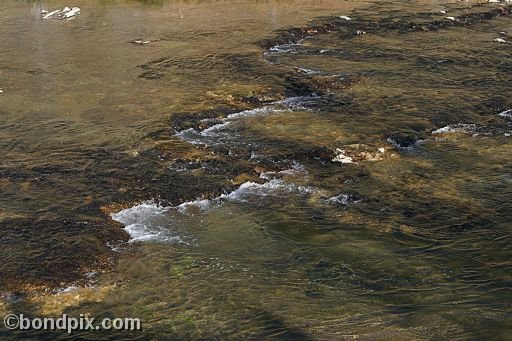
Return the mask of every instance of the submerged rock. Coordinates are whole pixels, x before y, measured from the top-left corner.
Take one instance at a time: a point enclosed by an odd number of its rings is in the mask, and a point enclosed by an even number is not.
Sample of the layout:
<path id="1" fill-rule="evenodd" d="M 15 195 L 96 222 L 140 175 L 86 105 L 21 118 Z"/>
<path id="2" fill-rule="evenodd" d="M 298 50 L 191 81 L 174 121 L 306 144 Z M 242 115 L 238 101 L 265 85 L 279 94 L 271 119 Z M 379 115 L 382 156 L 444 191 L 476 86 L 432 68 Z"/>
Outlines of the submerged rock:
<path id="1" fill-rule="evenodd" d="M 466 11 L 459 16 L 448 16 L 440 20 L 423 21 L 414 22 L 406 20 L 396 21 L 385 18 L 377 20 L 353 19 L 343 16 L 332 17 L 319 23 L 313 23 L 305 27 L 297 27 L 277 32 L 275 37 L 262 40 L 259 45 L 264 49 L 268 50 L 281 45 L 292 44 L 296 44 L 309 37 L 327 33 L 334 31 L 341 31 L 349 29 L 351 33 L 343 36 L 346 40 L 358 36 L 358 31 L 373 33 L 396 30 L 402 33 L 424 31 L 434 31 L 455 26 L 470 26 L 477 23 L 491 20 L 499 16 L 508 16 L 512 11 L 511 5 L 507 5 L 496 8 L 491 8 L 486 11 L 480 12 L 476 12 Z M 447 12 L 443 11 L 440 13 L 444 14 Z"/>
<path id="2" fill-rule="evenodd" d="M 78 287 L 72 286 L 64 289 L 54 294 L 48 295 L 41 295 L 33 296 L 29 298 L 30 303 L 36 305 L 39 309 L 38 313 L 43 316 L 54 315 L 61 315 L 67 308 L 74 307 L 87 303 L 95 303 L 103 301 L 115 287 L 115 284 L 98 287 Z"/>
<path id="3" fill-rule="evenodd" d="M 411 133 L 403 132 L 396 132 L 398 133 L 394 133 L 390 134 L 387 138 L 387 141 L 394 146 L 400 149 L 404 148 L 405 149 L 413 148 L 418 141 L 418 137 L 415 135 Z"/>
<path id="4" fill-rule="evenodd" d="M 305 84 L 311 88 L 314 92 L 328 93 L 333 91 L 346 89 L 365 80 L 367 78 L 362 75 L 356 74 L 358 75 L 315 75 L 304 79 L 300 81 Z"/>

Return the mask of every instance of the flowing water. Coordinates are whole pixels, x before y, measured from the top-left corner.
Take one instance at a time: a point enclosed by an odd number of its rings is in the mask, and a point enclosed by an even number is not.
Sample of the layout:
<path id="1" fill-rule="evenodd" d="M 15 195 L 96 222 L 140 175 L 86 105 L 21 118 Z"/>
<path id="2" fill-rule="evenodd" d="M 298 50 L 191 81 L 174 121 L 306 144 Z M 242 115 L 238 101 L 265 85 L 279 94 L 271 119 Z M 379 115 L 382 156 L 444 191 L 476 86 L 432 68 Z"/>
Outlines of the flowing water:
<path id="1" fill-rule="evenodd" d="M 44 316 L 88 314 L 95 317 L 139 317 L 144 322 L 142 332 L 77 332 L 72 335 L 57 332 L 0 330 L 1 338 L 168 339 L 398 340 L 477 339 L 510 340 L 512 333 L 512 89 L 512 11 L 510 4 L 465 2 L 220 1 L 24 1 L 6 0 L 0 8 L 0 163 L 1 293 L 0 312 Z M 70 20 L 43 20 L 39 12 L 67 6 L 81 6 L 81 14 Z"/>

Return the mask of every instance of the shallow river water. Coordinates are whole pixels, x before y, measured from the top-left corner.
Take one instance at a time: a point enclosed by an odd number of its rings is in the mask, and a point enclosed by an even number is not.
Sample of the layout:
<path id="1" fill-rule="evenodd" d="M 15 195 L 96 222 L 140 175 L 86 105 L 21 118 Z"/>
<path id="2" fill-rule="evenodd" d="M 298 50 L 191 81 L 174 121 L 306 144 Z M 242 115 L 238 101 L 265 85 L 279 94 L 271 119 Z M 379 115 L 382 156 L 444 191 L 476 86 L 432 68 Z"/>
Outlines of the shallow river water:
<path id="1" fill-rule="evenodd" d="M 144 331 L 74 332 L 0 330 L 0 337 L 8 339 L 152 339 L 201 340 L 252 339 L 305 340 L 474 340 L 479 339 L 510 340 L 512 329 L 512 9 L 509 3 L 422 1 L 156 1 L 3 1 L 0 11 L 0 293 L 0 314 L 23 313 L 28 316 L 136 317 L 142 319 Z M 81 13 L 71 20 L 41 19 L 41 10 L 51 10 L 79 5 Z"/>

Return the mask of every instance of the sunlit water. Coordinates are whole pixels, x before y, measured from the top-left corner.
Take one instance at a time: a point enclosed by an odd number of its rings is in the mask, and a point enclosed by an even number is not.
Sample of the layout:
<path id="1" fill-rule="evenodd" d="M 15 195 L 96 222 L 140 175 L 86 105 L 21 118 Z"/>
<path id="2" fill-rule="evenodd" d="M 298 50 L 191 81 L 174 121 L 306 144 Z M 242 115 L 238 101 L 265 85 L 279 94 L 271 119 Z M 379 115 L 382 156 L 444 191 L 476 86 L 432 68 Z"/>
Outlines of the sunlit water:
<path id="1" fill-rule="evenodd" d="M 508 339 L 512 333 L 511 303 L 512 121 L 511 81 L 512 23 L 506 4 L 430 3 L 276 2 L 83 2 L 81 14 L 71 21 L 41 21 L 39 10 L 63 7 L 61 2 L 34 3 L 9 1 L 0 10 L 0 36 L 5 47 L 0 55 L 1 173 L 2 283 L 4 298 L 0 311 L 40 315 L 83 314 L 99 317 L 139 317 L 143 320 L 144 332 L 77 333 L 84 338 L 185 339 L 364 339 L 373 340 L 450 339 Z M 329 31 L 289 38 L 288 27 L 319 27 L 335 22 Z M 34 331 L 21 334 L 37 338 L 73 337 L 57 333 Z M 468 13 L 492 13 L 504 14 L 468 21 Z M 79 288 L 58 293 L 72 284 Z M 2 331 L 4 337 L 20 336 Z"/>

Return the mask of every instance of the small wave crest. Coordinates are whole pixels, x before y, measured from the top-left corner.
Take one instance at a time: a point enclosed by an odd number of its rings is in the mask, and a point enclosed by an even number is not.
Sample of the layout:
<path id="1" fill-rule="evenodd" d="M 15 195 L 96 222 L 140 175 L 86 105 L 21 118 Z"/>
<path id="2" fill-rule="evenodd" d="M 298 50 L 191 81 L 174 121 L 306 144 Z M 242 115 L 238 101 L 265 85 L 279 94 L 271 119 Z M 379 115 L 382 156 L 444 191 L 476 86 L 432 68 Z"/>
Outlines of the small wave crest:
<path id="1" fill-rule="evenodd" d="M 112 219 L 124 225 L 126 230 L 130 235 L 132 241 L 182 243 L 187 244 L 181 236 L 176 235 L 176 231 L 171 228 L 181 221 L 183 216 L 194 216 L 198 214 L 204 213 L 213 208 L 221 205 L 225 202 L 237 202 L 241 203 L 248 202 L 253 198 L 257 198 L 283 195 L 293 193 L 300 195 L 310 194 L 318 190 L 313 187 L 299 185 L 278 179 L 274 179 L 262 184 L 251 182 L 246 182 L 242 184 L 236 189 L 229 193 L 210 199 L 201 199 L 185 202 L 175 206 L 163 207 L 151 201 L 145 202 L 120 211 L 121 212 L 111 214 Z"/>
<path id="2" fill-rule="evenodd" d="M 183 242 L 180 236 L 173 235 L 170 229 L 165 226 L 162 218 L 164 217 L 165 213 L 169 211 L 169 207 L 163 207 L 153 202 L 149 201 L 123 210 L 117 213 L 110 214 L 112 219 L 124 225 L 131 238 L 131 242 L 144 241 L 171 242 Z"/>
<path id="3" fill-rule="evenodd" d="M 499 116 L 504 117 L 508 119 L 512 119 L 512 109 L 511 109 L 504 111 L 498 114 Z"/>
<path id="4" fill-rule="evenodd" d="M 263 106 L 265 107 L 242 111 L 228 115 L 226 118 L 222 119 L 219 123 L 200 131 L 193 128 L 186 129 L 176 133 L 175 136 L 183 140 L 192 144 L 213 144 L 225 142 L 231 138 L 233 138 L 229 133 L 225 133 L 224 130 L 232 125 L 236 120 L 247 117 L 255 116 L 285 111 L 274 106 Z"/>
<path id="5" fill-rule="evenodd" d="M 263 54 L 267 55 L 271 55 L 292 54 L 296 54 L 299 52 L 298 49 L 302 44 L 299 42 L 297 43 L 291 43 L 276 45 L 272 47 L 269 49 Z"/>
<path id="6" fill-rule="evenodd" d="M 292 163 L 291 168 L 280 171 L 274 172 L 265 172 L 260 174 L 260 178 L 267 180 L 270 180 L 278 178 L 284 176 L 304 176 L 308 174 L 307 170 L 306 169 L 302 164 L 295 160 Z"/>
<path id="7" fill-rule="evenodd" d="M 474 124 L 466 124 L 460 123 L 458 124 L 452 125 L 448 125 L 439 129 L 432 131 L 432 134 L 438 134 L 455 133 L 459 132 L 464 133 L 470 133 L 476 130 L 476 125 Z"/>
<path id="8" fill-rule="evenodd" d="M 354 195 L 346 194 L 339 194 L 341 195 L 334 196 L 323 200 L 323 202 L 330 205 L 339 206 L 346 206 L 350 204 L 360 202 L 361 200 L 358 196 Z"/>

